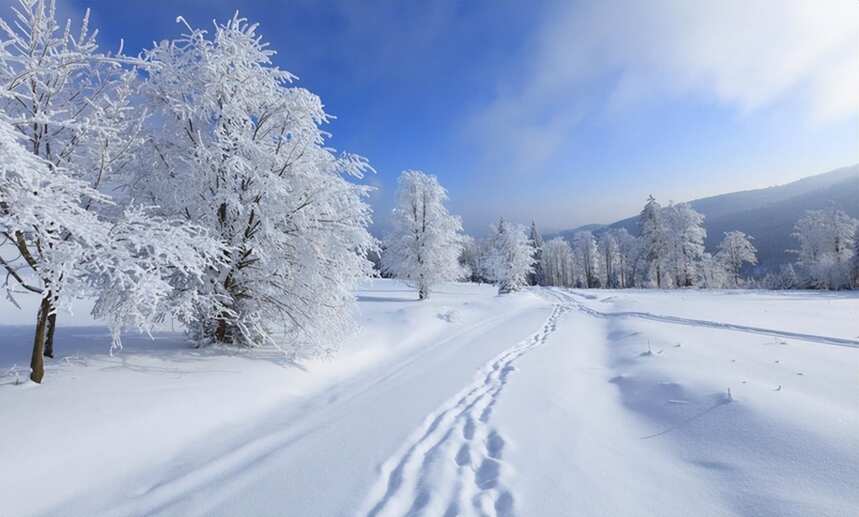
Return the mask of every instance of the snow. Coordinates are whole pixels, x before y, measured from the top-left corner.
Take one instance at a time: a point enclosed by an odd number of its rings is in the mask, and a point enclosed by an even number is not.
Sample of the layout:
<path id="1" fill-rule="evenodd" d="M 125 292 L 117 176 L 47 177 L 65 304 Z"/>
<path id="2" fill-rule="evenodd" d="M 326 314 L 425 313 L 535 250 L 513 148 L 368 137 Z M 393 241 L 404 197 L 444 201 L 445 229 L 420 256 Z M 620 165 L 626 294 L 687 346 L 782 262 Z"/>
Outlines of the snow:
<path id="1" fill-rule="evenodd" d="M 335 356 L 295 364 L 272 350 L 190 349 L 179 333 L 164 329 L 153 337 L 127 334 L 123 351 L 109 356 L 110 330 L 87 323 L 82 306 L 74 319 L 61 314 L 56 359 L 49 361 L 44 384 L 16 383 L 12 373 L 0 378 L 0 515 L 404 515 L 410 512 L 426 515 L 850 515 L 859 505 L 859 382 L 856 373 L 859 362 L 859 295 L 850 293 L 674 290 L 571 290 L 537 288 L 500 297 L 493 286 L 451 283 L 439 285 L 432 298 L 418 303 L 416 292 L 393 280 L 372 280 L 358 291 L 359 332 L 344 342 Z M 0 373 L 27 362 L 31 331 L 31 314 L 5 305 L 0 311 Z"/>

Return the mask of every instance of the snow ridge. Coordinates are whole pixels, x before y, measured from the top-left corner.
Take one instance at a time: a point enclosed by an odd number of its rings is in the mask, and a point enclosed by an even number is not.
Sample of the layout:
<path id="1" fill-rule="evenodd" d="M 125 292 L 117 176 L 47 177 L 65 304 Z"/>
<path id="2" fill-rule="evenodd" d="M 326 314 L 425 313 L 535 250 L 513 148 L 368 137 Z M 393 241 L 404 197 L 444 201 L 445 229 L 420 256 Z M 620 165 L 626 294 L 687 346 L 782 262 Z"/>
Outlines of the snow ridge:
<path id="1" fill-rule="evenodd" d="M 551 291 L 562 299 L 574 304 L 577 309 L 589 315 L 600 318 L 636 318 L 668 323 L 698 327 L 712 328 L 737 331 L 777 337 L 788 338 L 831 345 L 859 348 L 859 340 L 778 330 L 721 322 L 655 314 L 647 312 L 628 311 L 612 312 L 603 312 L 581 304 L 575 300 L 572 296 L 581 296 L 590 300 L 596 300 L 595 296 L 569 292 L 552 288 Z"/>
<path id="2" fill-rule="evenodd" d="M 425 423 L 401 451 L 382 465 L 382 472 L 361 515 L 376 517 L 391 515 L 475 515 L 506 516 L 514 514 L 514 495 L 506 486 L 513 473 L 513 468 L 502 459 L 506 441 L 490 421 L 493 409 L 510 375 L 515 369 L 516 360 L 544 343 L 555 330 L 560 316 L 572 308 L 565 304 L 556 304 L 546 322 L 539 331 L 495 358 L 480 370 L 473 382 L 426 419 Z"/>

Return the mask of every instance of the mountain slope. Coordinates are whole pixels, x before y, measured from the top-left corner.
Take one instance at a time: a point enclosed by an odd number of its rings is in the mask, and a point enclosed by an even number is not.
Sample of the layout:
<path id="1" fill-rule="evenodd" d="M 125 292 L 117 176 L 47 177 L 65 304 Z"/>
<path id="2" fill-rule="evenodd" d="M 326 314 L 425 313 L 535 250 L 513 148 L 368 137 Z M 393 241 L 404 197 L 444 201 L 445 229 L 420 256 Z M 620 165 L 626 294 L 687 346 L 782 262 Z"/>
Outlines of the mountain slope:
<path id="1" fill-rule="evenodd" d="M 785 251 L 795 248 L 797 244 L 791 234 L 795 223 L 808 210 L 819 209 L 834 205 L 855 218 L 859 218 L 859 163 L 783 185 L 761 189 L 737 192 L 693 200 L 689 204 L 705 216 L 705 226 L 707 230 L 706 248 L 711 251 L 715 249 L 726 231 L 740 230 L 754 237 L 760 263 L 759 272 L 774 268 L 791 261 L 793 257 Z M 633 234 L 638 234 L 638 219 L 634 216 L 611 224 L 603 228 L 625 228 Z M 565 231 L 560 234 L 568 239 L 574 231 Z"/>

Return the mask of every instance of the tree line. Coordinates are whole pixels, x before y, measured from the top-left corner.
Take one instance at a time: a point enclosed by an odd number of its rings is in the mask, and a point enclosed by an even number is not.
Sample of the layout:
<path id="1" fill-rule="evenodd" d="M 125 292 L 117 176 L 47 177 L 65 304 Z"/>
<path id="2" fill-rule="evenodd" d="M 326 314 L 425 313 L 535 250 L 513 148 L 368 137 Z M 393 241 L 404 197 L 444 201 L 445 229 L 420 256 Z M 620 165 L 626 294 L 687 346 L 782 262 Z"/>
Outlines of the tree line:
<path id="1" fill-rule="evenodd" d="M 421 300 L 429 295 L 432 285 L 441 281 L 464 280 L 497 284 L 500 294 L 514 291 L 526 285 L 539 285 L 584 288 L 779 288 L 847 289 L 859 287 L 859 222 L 835 208 L 808 211 L 795 225 L 793 234 L 799 245 L 797 250 L 787 250 L 796 257 L 796 261 L 760 279 L 746 278 L 744 269 L 758 263 L 753 237 L 740 231 L 726 232 L 717 249 L 710 252 L 705 249 L 704 216 L 685 203 L 661 206 L 651 195 L 638 216 L 639 235 L 633 235 L 624 228 L 576 232 L 569 240 L 559 237 L 544 241 L 534 222 L 529 228 L 501 219 L 491 225 L 486 238 L 473 238 L 463 234 L 460 220 L 449 214 L 444 206 L 447 194 L 436 178 L 417 171 L 408 171 L 401 176 L 392 222 L 393 230 L 385 241 L 379 263 L 380 273 L 412 283 L 418 289 Z"/>

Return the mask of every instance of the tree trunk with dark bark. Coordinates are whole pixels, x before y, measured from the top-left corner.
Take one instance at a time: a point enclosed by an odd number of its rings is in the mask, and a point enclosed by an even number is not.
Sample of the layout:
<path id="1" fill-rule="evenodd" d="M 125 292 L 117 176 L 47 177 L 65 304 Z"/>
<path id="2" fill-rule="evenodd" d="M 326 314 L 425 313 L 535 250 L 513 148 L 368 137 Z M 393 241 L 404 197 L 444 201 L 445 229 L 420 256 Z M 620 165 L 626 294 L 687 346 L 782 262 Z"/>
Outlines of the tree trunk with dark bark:
<path id="1" fill-rule="evenodd" d="M 51 311 L 48 317 L 47 324 L 45 341 L 44 352 L 44 356 L 52 358 L 54 357 L 54 350 L 53 346 L 55 329 L 56 329 L 56 313 L 54 312 L 56 309 L 53 304 L 49 304 L 49 310 Z"/>
<path id="2" fill-rule="evenodd" d="M 33 382 L 40 383 L 44 376 L 44 358 L 46 334 L 51 305 L 47 295 L 41 302 L 37 317 L 33 349 L 31 359 L 31 373 L 30 377 Z"/>

